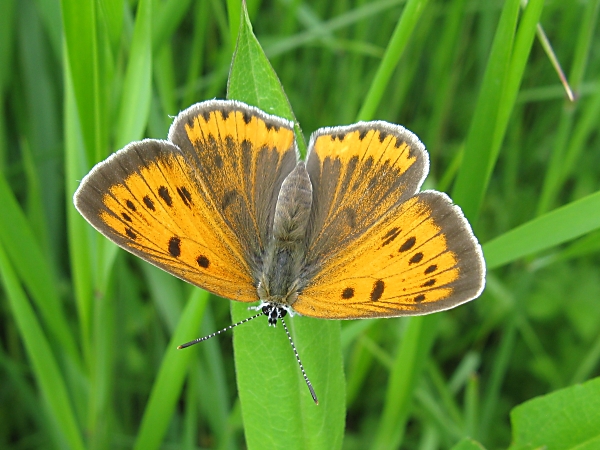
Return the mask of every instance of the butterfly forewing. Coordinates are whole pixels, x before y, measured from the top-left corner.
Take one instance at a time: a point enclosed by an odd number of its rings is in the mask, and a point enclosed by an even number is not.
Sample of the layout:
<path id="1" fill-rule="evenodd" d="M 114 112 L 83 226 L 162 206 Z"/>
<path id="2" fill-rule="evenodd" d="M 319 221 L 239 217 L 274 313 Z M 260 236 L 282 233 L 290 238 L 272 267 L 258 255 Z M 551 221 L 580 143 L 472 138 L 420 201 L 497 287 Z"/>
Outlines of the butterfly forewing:
<path id="1" fill-rule="evenodd" d="M 417 192 L 428 170 L 428 158 L 423 146 L 414 135 L 402 127 L 382 122 L 367 122 L 344 127 L 318 129 L 311 138 L 307 167 L 313 186 L 313 206 L 310 231 L 307 236 L 308 253 L 307 260 L 307 275 L 311 277 L 327 264 L 330 257 L 343 251 L 352 241 L 361 236 L 387 213 Z"/>
<path id="2" fill-rule="evenodd" d="M 484 265 L 480 248 L 460 210 L 443 194 L 431 190 L 415 195 L 428 171 L 428 159 L 424 147 L 412 133 L 401 127 L 380 122 L 374 122 L 318 131 L 312 140 L 308 168 L 320 203 L 313 211 L 313 228 L 307 244 L 309 253 L 302 279 L 302 288 L 293 309 L 304 315 L 335 319 L 396 316 L 420 314 L 451 308 L 480 294 L 484 280 Z"/>
<path id="3" fill-rule="evenodd" d="M 292 123 L 284 119 L 266 114 L 261 111 L 238 102 L 213 100 L 192 106 L 178 116 L 171 127 L 169 137 L 183 152 L 194 169 L 205 194 L 214 207 L 215 213 L 219 214 L 238 239 L 244 251 L 244 259 L 250 264 L 253 274 L 260 272 L 264 250 L 272 235 L 273 219 L 276 201 L 282 182 L 295 166 L 297 155 Z"/>
<path id="4" fill-rule="evenodd" d="M 76 207 L 95 228 L 123 248 L 183 279 L 224 297 L 242 301 L 258 301 L 255 275 L 262 253 L 262 248 L 272 229 L 268 225 L 273 213 L 269 206 L 282 181 L 295 165 L 296 153 L 290 123 L 236 102 L 209 101 L 191 107 L 176 118 L 169 135 L 171 141 L 148 140 L 132 143 L 95 167 L 82 182 L 74 197 Z"/>

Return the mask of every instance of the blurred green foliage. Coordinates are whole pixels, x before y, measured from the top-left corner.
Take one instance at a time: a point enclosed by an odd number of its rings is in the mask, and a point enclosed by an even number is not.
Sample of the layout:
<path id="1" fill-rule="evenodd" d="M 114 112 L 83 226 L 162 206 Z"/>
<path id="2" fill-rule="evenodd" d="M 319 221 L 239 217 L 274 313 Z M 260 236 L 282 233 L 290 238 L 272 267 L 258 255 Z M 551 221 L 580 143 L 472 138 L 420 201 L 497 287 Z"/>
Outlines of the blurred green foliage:
<path id="1" fill-rule="evenodd" d="M 424 0 L 326 1 L 282 0 L 247 4 L 254 31 L 285 90 L 296 118 L 307 136 L 317 128 L 376 118 L 402 124 L 419 135 L 431 154 L 431 172 L 425 187 L 448 191 L 471 219 L 490 268 L 483 297 L 452 311 L 421 318 L 342 322 L 340 336 L 346 376 L 346 419 L 343 449 L 400 448 L 414 449 L 475 448 L 471 438 L 490 449 L 507 448 L 511 442 L 510 410 L 525 401 L 600 376 L 600 133 L 600 54 L 597 0 L 573 2 L 529 0 L 525 11 L 519 1 Z M 77 214 L 70 199 L 79 181 L 94 164 L 132 140 L 148 137 L 165 138 L 173 116 L 194 102 L 224 96 L 240 20 L 239 0 L 0 0 L 0 383 L 0 448 L 245 448 L 244 426 L 261 426 L 261 421 L 243 422 L 230 336 L 219 337 L 186 352 L 176 352 L 175 345 L 230 324 L 230 302 L 209 296 L 113 247 Z M 570 103 L 535 24 L 539 22 L 577 97 Z M 515 409 L 513 420 L 546 407 Z M 576 386 L 556 395 L 580 401 Z M 280 422 L 272 419 L 267 426 L 287 436 Z M 596 387 L 584 392 L 598 402 Z M 522 446 L 523 427 L 514 441 Z"/>

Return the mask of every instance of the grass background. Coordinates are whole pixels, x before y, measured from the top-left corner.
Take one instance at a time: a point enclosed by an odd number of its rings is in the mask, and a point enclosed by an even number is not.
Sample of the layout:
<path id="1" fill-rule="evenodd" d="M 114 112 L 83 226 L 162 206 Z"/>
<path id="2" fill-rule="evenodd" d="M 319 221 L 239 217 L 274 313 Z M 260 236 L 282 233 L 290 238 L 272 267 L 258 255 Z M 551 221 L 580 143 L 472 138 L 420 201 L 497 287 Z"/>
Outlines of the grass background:
<path id="1" fill-rule="evenodd" d="M 528 400 L 600 375 L 600 231 L 600 90 L 599 1 L 533 1 L 522 11 L 519 1 L 417 0 L 248 2 L 254 32 L 280 79 L 305 136 L 317 128 L 377 118 L 403 124 L 419 136 L 431 153 L 431 172 L 425 187 L 448 191 L 467 214 L 483 246 L 489 270 L 486 289 L 480 299 L 455 310 L 421 318 L 343 322 L 327 342 L 344 361 L 345 401 L 346 419 L 327 416 L 318 423 L 313 405 L 285 411 L 287 391 L 271 417 L 253 417 L 246 384 L 238 397 L 231 337 L 216 338 L 188 351 L 174 351 L 176 345 L 231 323 L 230 303 L 209 296 L 116 249 L 86 223 L 73 208 L 70 196 L 92 165 L 128 142 L 145 137 L 165 138 L 172 116 L 196 101 L 226 96 L 228 75 L 240 22 L 240 3 L 236 0 L 0 1 L 0 274 L 2 282 L 0 309 L 0 448 L 275 448 L 285 443 L 306 448 L 450 448 L 467 436 L 493 450 L 516 442 L 509 420 L 510 409 Z M 569 103 L 535 27 L 539 21 L 578 99 Z M 316 359 L 312 377 L 318 393 L 328 375 Z M 290 352 L 270 381 L 276 390 L 278 373 L 295 360 Z M 244 379 L 250 370 L 236 353 L 238 379 Z M 305 363 L 317 342 L 299 348 Z"/>

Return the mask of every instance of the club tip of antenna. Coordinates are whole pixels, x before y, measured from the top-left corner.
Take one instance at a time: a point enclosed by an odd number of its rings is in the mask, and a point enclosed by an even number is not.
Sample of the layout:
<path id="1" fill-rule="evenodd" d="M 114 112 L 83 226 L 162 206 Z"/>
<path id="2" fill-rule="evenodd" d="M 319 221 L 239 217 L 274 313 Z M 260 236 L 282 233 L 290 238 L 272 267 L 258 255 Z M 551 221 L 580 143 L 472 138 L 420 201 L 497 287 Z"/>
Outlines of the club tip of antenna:
<path id="1" fill-rule="evenodd" d="M 312 386 L 312 384 L 308 383 L 307 382 L 308 387 L 314 402 L 317 405 L 319 405 L 319 401 L 318 400 L 315 392 Z"/>

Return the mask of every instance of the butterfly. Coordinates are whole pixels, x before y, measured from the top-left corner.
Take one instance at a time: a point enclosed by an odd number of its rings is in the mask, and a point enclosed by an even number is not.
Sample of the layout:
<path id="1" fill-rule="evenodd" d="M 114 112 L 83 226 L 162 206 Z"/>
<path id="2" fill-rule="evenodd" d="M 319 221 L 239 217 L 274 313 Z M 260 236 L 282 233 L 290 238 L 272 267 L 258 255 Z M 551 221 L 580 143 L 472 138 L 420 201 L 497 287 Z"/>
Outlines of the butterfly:
<path id="1" fill-rule="evenodd" d="M 431 190 L 419 191 L 429 169 L 429 158 L 424 146 L 413 133 L 401 126 L 379 120 L 321 129 L 311 135 L 306 161 L 300 158 L 292 122 L 237 101 L 211 100 L 190 106 L 175 118 L 166 140 L 147 139 L 131 143 L 95 166 L 80 184 L 73 197 L 76 208 L 91 225 L 117 245 L 177 277 L 220 296 L 242 302 L 260 302 L 255 308 L 274 326 L 280 319 L 289 335 L 283 318 L 287 313 L 326 319 L 350 319 L 420 315 L 452 308 L 479 296 L 485 285 L 485 265 L 481 248 L 462 212 L 446 194 Z M 313 399 L 318 401 L 298 356 L 295 352 Z"/>

